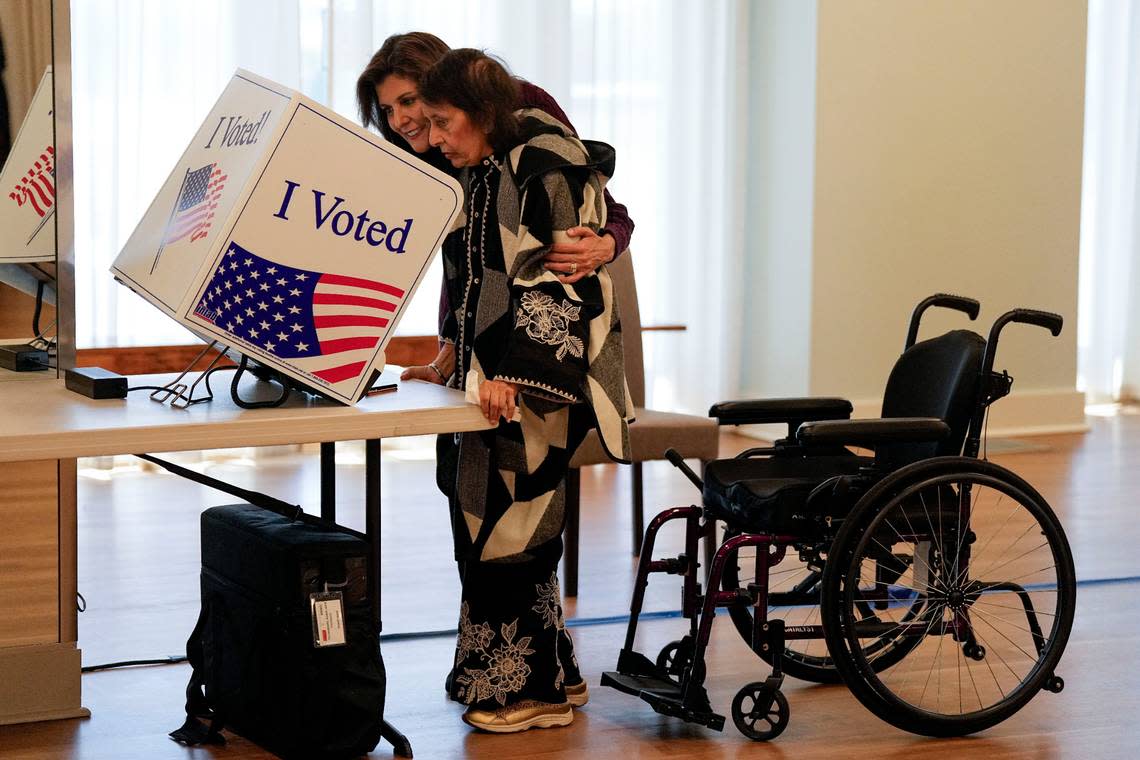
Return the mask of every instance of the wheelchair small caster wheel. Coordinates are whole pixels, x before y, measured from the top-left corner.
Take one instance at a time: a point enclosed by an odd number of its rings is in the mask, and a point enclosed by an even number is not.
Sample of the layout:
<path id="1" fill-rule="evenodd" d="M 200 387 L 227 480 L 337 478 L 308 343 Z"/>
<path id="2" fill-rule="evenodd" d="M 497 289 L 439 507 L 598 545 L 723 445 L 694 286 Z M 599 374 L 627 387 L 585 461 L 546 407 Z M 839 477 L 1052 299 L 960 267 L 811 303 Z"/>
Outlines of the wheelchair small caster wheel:
<path id="1" fill-rule="evenodd" d="M 962 651 L 964 656 L 975 661 L 981 661 L 985 659 L 986 653 L 985 647 L 974 643 L 968 643 L 963 645 Z"/>
<path id="2" fill-rule="evenodd" d="M 657 666 L 672 676 L 680 676 L 691 662 L 692 654 L 692 648 L 690 643 L 684 640 L 674 640 L 664 646 L 657 656 L 656 661 Z"/>
<path id="3" fill-rule="evenodd" d="M 783 732 L 789 721 L 790 709 L 787 699 L 780 690 L 767 687 L 764 682 L 753 682 L 743 687 L 736 695 L 732 704 L 732 718 L 739 731 L 753 741 L 767 741 L 775 738 Z"/>
<path id="4" fill-rule="evenodd" d="M 1052 693 L 1060 693 L 1064 688 L 1064 679 L 1058 676 L 1054 675 L 1046 679 L 1043 689 Z"/>

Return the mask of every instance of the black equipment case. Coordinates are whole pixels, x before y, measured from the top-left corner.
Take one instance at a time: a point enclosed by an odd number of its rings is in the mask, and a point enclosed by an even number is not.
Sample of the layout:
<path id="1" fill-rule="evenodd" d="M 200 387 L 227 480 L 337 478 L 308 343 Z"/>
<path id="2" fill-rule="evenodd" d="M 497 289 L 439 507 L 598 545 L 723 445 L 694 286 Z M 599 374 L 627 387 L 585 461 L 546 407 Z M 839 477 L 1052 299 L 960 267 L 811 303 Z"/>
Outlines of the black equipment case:
<path id="1" fill-rule="evenodd" d="M 193 671 L 187 691 L 187 723 L 171 737 L 188 744 L 224 742 L 219 732 L 223 725 L 282 757 L 324 758 L 355 757 L 373 750 L 381 737 L 386 679 L 379 647 L 379 622 L 374 619 L 368 591 L 368 543 L 358 534 L 300 513 L 291 518 L 247 503 L 209 508 L 201 516 L 201 614 L 186 648 Z M 312 596 L 331 593 L 343 596 L 344 645 L 317 646 Z"/>

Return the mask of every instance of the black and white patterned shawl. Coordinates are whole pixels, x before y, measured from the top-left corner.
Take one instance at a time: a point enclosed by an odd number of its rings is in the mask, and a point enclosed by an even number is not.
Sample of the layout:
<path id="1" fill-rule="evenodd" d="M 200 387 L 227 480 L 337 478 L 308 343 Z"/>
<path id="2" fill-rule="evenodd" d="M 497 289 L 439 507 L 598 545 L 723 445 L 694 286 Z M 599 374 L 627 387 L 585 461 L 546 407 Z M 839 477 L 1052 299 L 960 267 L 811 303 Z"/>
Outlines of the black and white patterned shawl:
<path id="1" fill-rule="evenodd" d="M 453 312 L 445 319 L 443 338 L 456 342 L 458 366 L 454 384 L 463 388 L 468 370 L 478 376 L 519 384 L 522 424 L 501 424 L 496 431 L 461 436 L 456 497 L 468 535 L 456 538 L 460 553 L 483 560 L 522 559 L 526 550 L 559 535 L 563 518 L 564 478 L 569 460 L 587 427 L 595 427 L 607 452 L 615 461 L 630 461 L 628 426 L 634 408 L 625 382 L 620 323 L 612 281 L 605 267 L 569 286 L 542 266 L 543 255 L 575 225 L 599 229 L 605 222 L 604 184 L 613 170 L 614 152 L 607 144 L 579 141 L 561 124 L 542 111 L 524 110 L 518 113 L 525 141 L 504 155 L 495 156 L 497 181 L 494 198 L 500 245 L 488 246 L 480 286 L 472 289 L 465 257 L 471 256 L 463 237 L 472 209 L 466 208 L 444 246 L 445 271 Z M 466 187 L 483 175 L 479 168 L 464 171 L 459 179 Z"/>

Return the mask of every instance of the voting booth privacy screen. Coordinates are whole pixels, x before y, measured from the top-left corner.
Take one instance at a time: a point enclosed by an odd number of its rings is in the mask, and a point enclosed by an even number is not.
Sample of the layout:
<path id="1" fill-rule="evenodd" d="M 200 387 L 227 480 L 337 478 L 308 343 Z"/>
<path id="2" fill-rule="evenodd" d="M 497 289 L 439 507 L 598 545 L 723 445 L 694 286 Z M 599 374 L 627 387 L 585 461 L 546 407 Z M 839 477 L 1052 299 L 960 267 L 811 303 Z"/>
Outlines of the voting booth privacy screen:
<path id="1" fill-rule="evenodd" d="M 0 187 L 4 191 L 0 201 L 0 263 L 54 262 L 56 254 L 54 215 L 55 207 L 55 171 L 52 69 L 48 67 L 41 79 L 0 174 Z"/>
<path id="2" fill-rule="evenodd" d="M 300 94 L 240 69 L 233 77 L 111 267 L 117 279 L 203 339 L 217 341 L 341 402 L 352 404 L 361 398 L 384 363 L 383 349 L 462 205 L 462 190 L 452 178 Z"/>

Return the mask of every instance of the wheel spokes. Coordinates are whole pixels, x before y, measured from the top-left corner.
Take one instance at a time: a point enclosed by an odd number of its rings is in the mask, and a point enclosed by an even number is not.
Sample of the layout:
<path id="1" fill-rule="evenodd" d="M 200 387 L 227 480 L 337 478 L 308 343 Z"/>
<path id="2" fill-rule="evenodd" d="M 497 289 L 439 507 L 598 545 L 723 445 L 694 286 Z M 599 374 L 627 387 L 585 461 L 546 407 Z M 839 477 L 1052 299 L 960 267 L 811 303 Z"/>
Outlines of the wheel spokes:
<path id="1" fill-rule="evenodd" d="M 866 682 L 889 702 L 912 706 L 939 719 L 975 714 L 1041 687 L 1042 660 L 1052 647 L 1064 607 L 1061 568 L 1054 553 L 1054 535 L 1041 520 L 1041 513 L 1023 494 L 991 477 L 971 474 L 939 476 L 897 493 L 877 511 L 867 510 L 868 522 L 860 528 L 854 551 L 845 551 L 847 578 L 841 591 L 844 607 L 846 648 Z M 904 659 L 879 668 L 876 648 L 889 645 L 907 647 Z M 920 601 L 924 605 L 917 614 L 900 618 L 898 611 L 901 599 L 909 599 L 912 613 Z M 862 613 L 874 605 L 875 613 L 869 617 Z"/>

